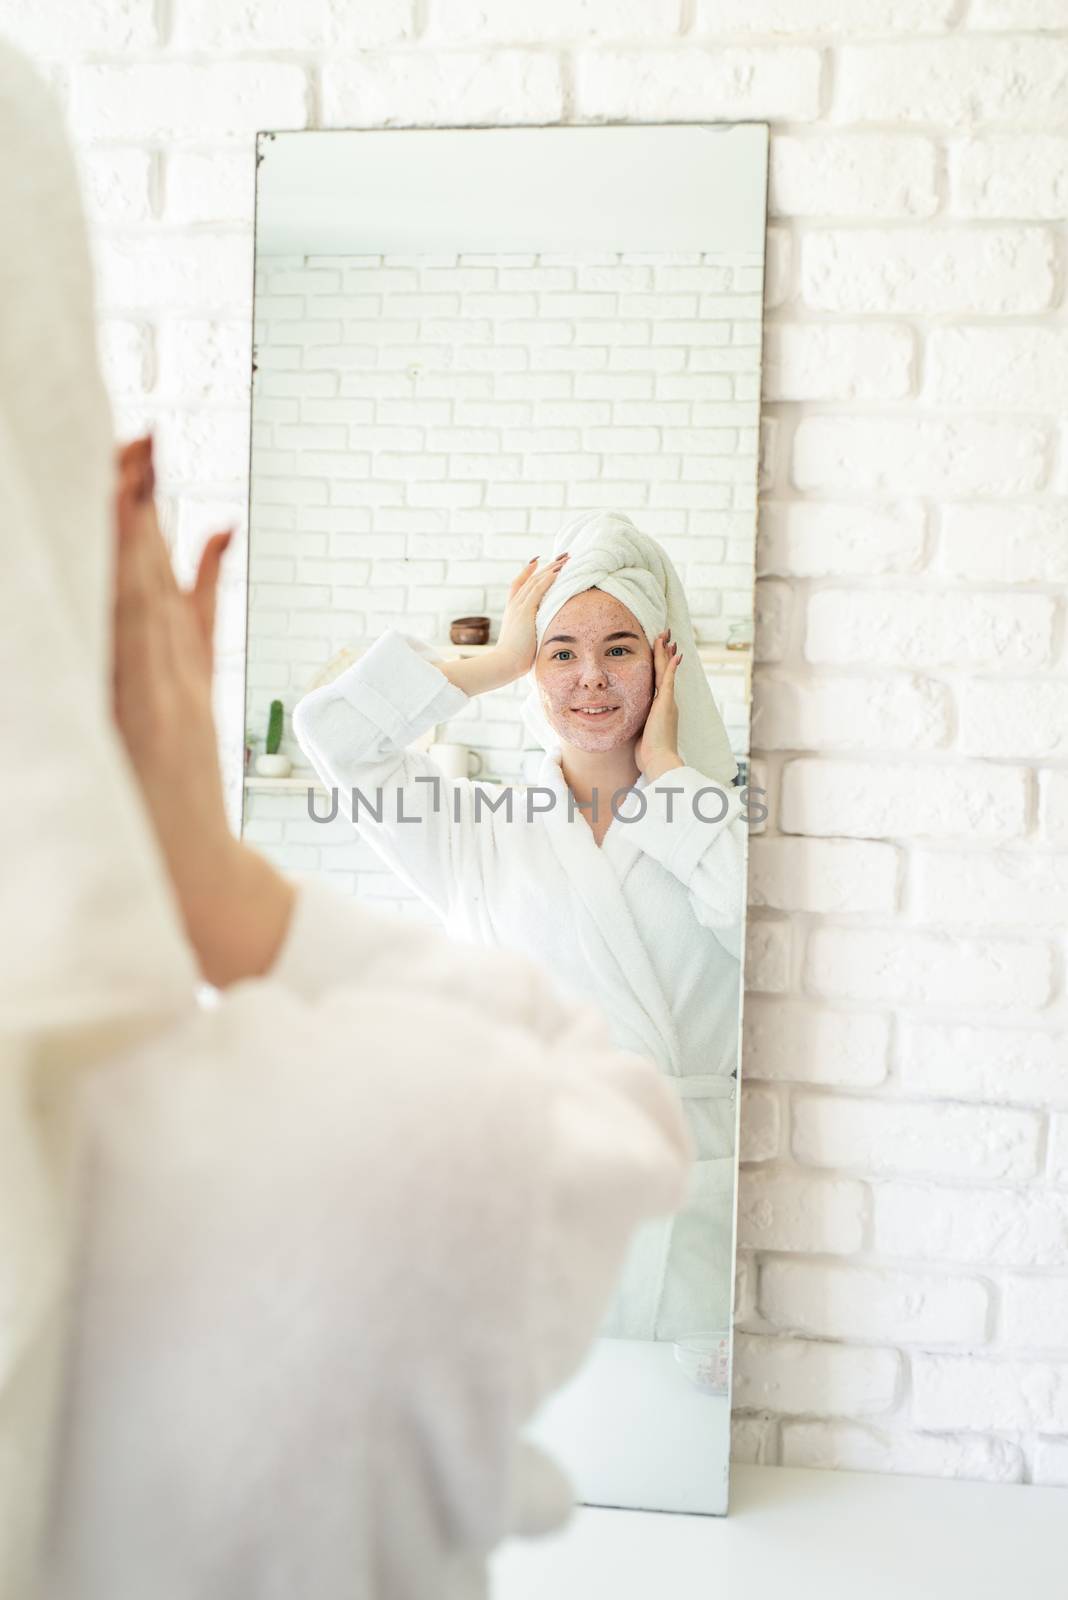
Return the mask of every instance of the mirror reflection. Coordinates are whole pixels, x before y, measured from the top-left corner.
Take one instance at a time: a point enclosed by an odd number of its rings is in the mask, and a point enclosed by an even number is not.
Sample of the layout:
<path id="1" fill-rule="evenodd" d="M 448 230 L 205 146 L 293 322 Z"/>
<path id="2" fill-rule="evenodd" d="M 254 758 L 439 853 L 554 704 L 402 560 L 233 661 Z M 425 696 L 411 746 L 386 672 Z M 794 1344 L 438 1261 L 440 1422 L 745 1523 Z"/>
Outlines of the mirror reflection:
<path id="1" fill-rule="evenodd" d="M 625 1263 L 584 1383 L 562 1398 L 553 1429 L 585 1428 L 577 1456 L 587 1498 L 623 1493 L 589 1452 L 596 1407 L 635 1384 L 675 1383 L 676 1450 L 701 1454 L 696 1504 L 649 1480 L 617 1503 L 663 1504 L 667 1509 L 725 1510 L 739 1041 L 748 827 L 763 814 L 748 775 L 748 747 L 766 129 L 751 125 L 716 141 L 709 129 L 468 130 L 465 138 L 482 183 L 460 182 L 462 197 L 426 194 L 434 134 L 336 135 L 328 153 L 295 134 L 264 143 L 259 176 L 244 832 L 290 870 L 326 872 L 349 893 L 437 923 L 458 941 L 517 949 L 542 964 L 562 990 L 607 1017 L 616 1043 L 656 1062 L 678 1089 L 697 1155 L 687 1207 L 641 1230 Z M 623 200 L 597 188 L 615 134 L 646 139 L 649 232 L 672 241 L 671 219 L 691 248 L 641 249 L 619 241 Z M 577 147 L 567 202 L 543 182 L 564 134 L 601 136 Z M 666 135 L 685 135 L 690 170 L 665 185 Z M 696 228 L 685 195 L 702 173 L 719 199 Z M 529 196 L 521 223 L 509 220 L 504 193 Z M 583 200 L 601 195 L 595 226 Z"/>

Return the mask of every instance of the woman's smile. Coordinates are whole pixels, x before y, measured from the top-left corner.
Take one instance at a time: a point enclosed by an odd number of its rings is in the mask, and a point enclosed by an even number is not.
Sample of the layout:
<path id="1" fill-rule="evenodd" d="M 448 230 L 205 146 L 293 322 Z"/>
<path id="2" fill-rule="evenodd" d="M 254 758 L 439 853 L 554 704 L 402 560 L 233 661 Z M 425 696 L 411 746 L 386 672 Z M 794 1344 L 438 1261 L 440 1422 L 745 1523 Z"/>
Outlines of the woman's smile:
<path id="1" fill-rule="evenodd" d="M 572 711 L 580 715 L 588 717 L 595 716 L 604 716 L 609 715 L 619 709 L 618 705 L 597 705 L 599 706 L 571 707 Z"/>

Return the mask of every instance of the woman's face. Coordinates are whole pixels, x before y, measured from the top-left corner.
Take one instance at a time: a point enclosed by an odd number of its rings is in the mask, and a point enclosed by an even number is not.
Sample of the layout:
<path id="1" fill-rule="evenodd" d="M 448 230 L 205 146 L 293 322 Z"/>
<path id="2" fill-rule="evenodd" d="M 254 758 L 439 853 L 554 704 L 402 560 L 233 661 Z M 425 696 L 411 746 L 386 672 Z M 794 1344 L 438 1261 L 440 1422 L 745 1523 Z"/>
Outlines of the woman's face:
<path id="1" fill-rule="evenodd" d="M 545 715 L 560 739 L 589 752 L 610 750 L 641 735 L 650 707 L 655 683 L 653 652 L 640 625 L 628 608 L 608 593 L 595 588 L 576 594 L 557 611 L 548 624 L 533 667 Z M 611 708 L 597 714 L 595 707 Z"/>

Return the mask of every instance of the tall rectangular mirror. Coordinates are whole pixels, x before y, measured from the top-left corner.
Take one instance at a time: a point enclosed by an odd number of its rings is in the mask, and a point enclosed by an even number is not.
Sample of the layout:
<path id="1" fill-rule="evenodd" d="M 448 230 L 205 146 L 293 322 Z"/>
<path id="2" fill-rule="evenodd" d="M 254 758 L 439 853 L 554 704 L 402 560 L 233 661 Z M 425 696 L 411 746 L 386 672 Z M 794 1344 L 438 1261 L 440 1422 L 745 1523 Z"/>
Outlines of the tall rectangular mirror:
<path id="1" fill-rule="evenodd" d="M 565 993 L 599 1008 L 618 1044 L 653 1059 L 677 1090 L 698 1152 L 686 1208 L 638 1233 L 593 1349 L 581 1369 L 532 1422 L 530 1436 L 565 1466 L 583 1503 L 720 1514 L 727 1511 L 740 1027 L 748 829 L 762 812 L 749 776 L 749 722 L 768 128 L 748 124 L 268 133 L 258 141 L 244 835 L 288 871 L 325 873 L 344 894 L 437 924 L 458 940 L 523 950 Z"/>

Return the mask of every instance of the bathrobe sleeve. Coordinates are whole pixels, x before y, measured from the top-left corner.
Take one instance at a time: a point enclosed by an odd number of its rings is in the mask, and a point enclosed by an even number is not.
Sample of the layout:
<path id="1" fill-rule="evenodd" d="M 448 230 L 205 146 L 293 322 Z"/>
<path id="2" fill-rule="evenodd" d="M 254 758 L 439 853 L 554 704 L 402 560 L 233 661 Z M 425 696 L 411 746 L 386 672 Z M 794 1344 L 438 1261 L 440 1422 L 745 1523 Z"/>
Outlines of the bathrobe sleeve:
<path id="1" fill-rule="evenodd" d="M 636 812 L 633 820 L 626 822 L 626 836 L 673 874 L 688 888 L 691 907 L 698 922 L 712 930 L 727 952 L 740 961 L 743 915 L 746 893 L 746 857 L 747 835 L 740 788 L 716 784 L 697 769 L 683 765 L 665 772 L 661 778 L 637 791 L 648 797 L 644 815 L 638 816 L 636 803 L 630 798 L 620 810 Z M 721 795 L 726 797 L 725 812 Z"/>
<path id="2" fill-rule="evenodd" d="M 574 1493 L 561 1471 L 523 1438 L 524 1423 L 579 1366 L 602 1321 L 637 1227 L 683 1204 L 694 1150 L 676 1097 L 651 1062 L 614 1046 L 598 1008 L 561 998 L 527 958 L 502 950 L 470 951 L 435 929 L 363 907 L 307 879 L 275 967 L 219 993 L 218 1003 L 110 1065 L 86 1092 L 87 1218 L 52 1550 L 51 1600 L 143 1600 L 167 1573 L 167 1594 L 197 1600 L 314 1593 L 316 1600 L 482 1600 L 485 1554 L 506 1535 L 543 1533 L 567 1519 Z"/>
<path id="3" fill-rule="evenodd" d="M 446 678 L 418 643 L 390 628 L 356 662 L 328 684 L 309 693 L 295 706 L 291 722 L 297 741 L 327 789 L 337 789 L 340 814 L 348 816 L 387 864 L 444 918 L 463 871 L 464 819 L 471 814 L 474 783 L 445 776 L 428 755 L 407 747 L 425 731 L 462 710 L 472 698 Z M 353 789 L 360 790 L 353 810 Z"/>
<path id="4" fill-rule="evenodd" d="M 391 911 L 367 906 L 337 890 L 319 874 L 291 874 L 298 891 L 287 931 L 269 975 L 307 1000 L 317 1000 L 339 987 L 351 986 L 356 973 L 362 986 L 394 981 L 400 972 L 414 990 L 440 982 L 446 955 L 451 993 L 488 1015 L 510 1018 L 520 1012 L 541 1038 L 551 1042 L 575 1020 L 576 1007 L 534 961 L 497 947 L 479 946 L 476 953 L 447 939 L 437 927 L 411 921 Z"/>

